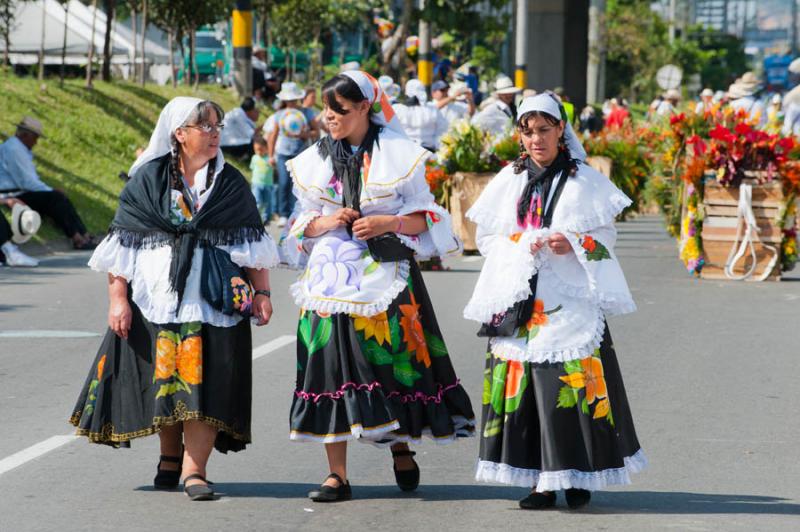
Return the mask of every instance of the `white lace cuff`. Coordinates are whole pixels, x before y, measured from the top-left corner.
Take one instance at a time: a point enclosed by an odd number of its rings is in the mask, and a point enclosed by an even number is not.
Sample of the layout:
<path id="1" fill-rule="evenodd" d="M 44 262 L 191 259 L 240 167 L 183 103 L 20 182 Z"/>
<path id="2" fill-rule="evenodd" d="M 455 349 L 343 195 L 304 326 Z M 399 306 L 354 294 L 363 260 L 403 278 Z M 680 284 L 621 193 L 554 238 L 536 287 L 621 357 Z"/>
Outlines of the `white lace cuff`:
<path id="1" fill-rule="evenodd" d="M 110 273 L 115 276 L 124 278 L 129 281 L 133 279 L 134 274 L 137 251 L 136 249 L 122 246 L 117 236 L 113 234 L 105 237 L 100 243 L 94 251 L 88 263 L 89 267 L 94 271 Z"/>
<path id="2" fill-rule="evenodd" d="M 308 210 L 293 213 L 288 222 L 279 242 L 279 252 L 281 264 L 292 269 L 303 269 L 308 261 L 308 257 L 312 249 L 315 239 L 307 237 L 304 234 L 307 227 L 312 221 L 322 215 L 321 211 L 315 210 Z"/>
<path id="3" fill-rule="evenodd" d="M 425 202 L 413 202 L 405 204 L 399 211 L 397 215 L 405 215 L 417 212 L 424 213 L 428 230 L 418 235 L 408 235 L 398 234 L 402 242 L 415 251 L 418 259 L 427 259 L 433 256 L 447 256 L 460 253 L 462 248 L 461 241 L 454 235 L 450 214 L 444 208 L 432 201 Z"/>

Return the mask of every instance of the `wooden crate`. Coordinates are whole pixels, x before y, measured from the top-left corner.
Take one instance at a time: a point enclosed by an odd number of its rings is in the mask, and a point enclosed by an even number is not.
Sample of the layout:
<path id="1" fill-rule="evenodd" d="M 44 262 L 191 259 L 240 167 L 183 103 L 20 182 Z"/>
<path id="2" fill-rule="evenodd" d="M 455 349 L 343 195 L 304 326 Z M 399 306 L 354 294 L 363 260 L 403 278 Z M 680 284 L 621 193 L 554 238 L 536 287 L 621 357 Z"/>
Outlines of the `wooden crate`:
<path id="1" fill-rule="evenodd" d="M 450 210 L 454 231 L 462 239 L 464 252 L 477 252 L 477 246 L 475 237 L 477 226 L 466 218 L 465 214 L 477 199 L 490 180 L 494 177 L 494 173 L 455 172 L 452 181 L 452 190 L 450 200 Z"/>
<path id="2" fill-rule="evenodd" d="M 702 235 L 705 263 L 700 276 L 705 279 L 728 279 L 724 272 L 725 264 L 735 242 L 738 228 L 737 217 L 740 187 L 722 187 L 714 181 L 707 181 L 704 190 L 704 215 Z M 778 216 L 784 200 L 781 184 L 777 182 L 760 185 L 751 182 L 753 211 L 760 230 L 758 234 L 760 242 L 755 243 L 756 261 L 756 268 L 749 281 L 763 274 L 773 254 L 765 248 L 764 243 L 771 246 L 781 252 L 782 231 L 778 225 Z M 735 274 L 741 275 L 750 268 L 752 261 L 748 251 L 744 258 L 739 261 L 734 269 Z M 780 280 L 781 274 L 780 255 L 771 272 L 765 280 Z"/>

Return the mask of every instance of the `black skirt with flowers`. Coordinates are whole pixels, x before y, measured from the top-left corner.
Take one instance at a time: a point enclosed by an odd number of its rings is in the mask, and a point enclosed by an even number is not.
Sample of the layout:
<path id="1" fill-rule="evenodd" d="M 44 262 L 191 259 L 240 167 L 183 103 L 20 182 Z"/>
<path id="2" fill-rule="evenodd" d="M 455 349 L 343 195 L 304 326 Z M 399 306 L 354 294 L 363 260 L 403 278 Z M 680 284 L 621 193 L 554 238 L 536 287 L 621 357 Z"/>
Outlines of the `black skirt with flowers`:
<path id="1" fill-rule="evenodd" d="M 407 287 L 383 313 L 368 317 L 341 313 L 323 314 L 313 311 L 303 311 L 298 325 L 297 360 L 297 380 L 290 415 L 290 439 L 329 443 L 359 438 L 380 445 L 398 442 L 418 442 L 423 434 L 443 443 L 474 434 L 474 416 L 470 400 L 455 374 L 418 267 L 412 261 Z"/>
<path id="2" fill-rule="evenodd" d="M 191 420 L 200 420 L 218 429 L 215 448 L 221 452 L 240 451 L 251 441 L 252 349 L 250 325 L 246 319 L 231 327 L 217 327 L 199 322 L 157 325 L 146 320 L 137 306 L 129 300 L 133 314 L 132 322 L 127 341 L 108 329 L 69 420 L 77 429 L 77 434 L 87 437 L 91 442 L 128 448 L 130 440 L 158 432 L 163 426 Z"/>

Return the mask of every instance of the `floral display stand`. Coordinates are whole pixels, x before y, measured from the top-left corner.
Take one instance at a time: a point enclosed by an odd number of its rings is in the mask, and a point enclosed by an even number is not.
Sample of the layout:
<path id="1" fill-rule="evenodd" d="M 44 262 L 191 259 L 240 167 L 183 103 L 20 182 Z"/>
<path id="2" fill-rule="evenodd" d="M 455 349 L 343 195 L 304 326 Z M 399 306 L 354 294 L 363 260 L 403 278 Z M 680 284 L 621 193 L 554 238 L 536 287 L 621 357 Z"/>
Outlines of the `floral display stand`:
<path id="1" fill-rule="evenodd" d="M 739 248 L 746 233 L 747 216 L 742 215 L 740 187 L 723 186 L 712 180 L 707 181 L 704 188 L 703 203 L 704 213 L 702 225 L 702 244 L 705 260 L 700 276 L 705 279 L 740 279 L 752 268 L 755 259 L 755 268 L 745 280 L 781 280 L 782 230 L 780 226 L 781 212 L 786 203 L 780 181 L 760 184 L 755 179 L 744 179 L 743 184 L 752 186 L 751 209 L 758 229 L 753 236 L 753 250 L 745 249 L 740 259 L 726 275 L 725 268 L 726 264 Z"/>
<path id="2" fill-rule="evenodd" d="M 495 173 L 456 172 L 452 177 L 449 202 L 451 215 L 455 233 L 462 239 L 464 252 L 477 252 L 476 233 L 476 225 L 465 217 L 466 213 L 482 192 Z"/>

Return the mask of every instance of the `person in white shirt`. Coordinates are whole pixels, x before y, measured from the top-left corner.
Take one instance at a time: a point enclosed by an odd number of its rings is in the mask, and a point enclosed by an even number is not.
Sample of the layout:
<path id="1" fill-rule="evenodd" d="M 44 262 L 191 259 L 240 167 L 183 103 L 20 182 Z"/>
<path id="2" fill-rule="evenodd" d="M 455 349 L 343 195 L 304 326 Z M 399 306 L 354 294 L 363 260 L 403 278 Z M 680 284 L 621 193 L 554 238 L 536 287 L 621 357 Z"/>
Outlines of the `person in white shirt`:
<path id="1" fill-rule="evenodd" d="M 670 89 L 664 94 L 664 98 L 655 111 L 656 116 L 661 117 L 668 117 L 675 112 L 680 101 L 681 96 L 679 91 L 676 89 Z"/>
<path id="2" fill-rule="evenodd" d="M 427 95 L 424 85 L 417 79 L 411 79 L 405 85 L 405 99 L 404 103 L 392 105 L 407 136 L 412 140 L 430 151 L 435 152 L 438 148 L 440 138 L 447 130 L 448 124 L 441 112 L 434 105 L 427 102 Z"/>
<path id="3" fill-rule="evenodd" d="M 226 113 L 224 120 L 224 128 L 220 137 L 220 144 L 223 152 L 237 158 L 251 157 L 253 153 L 252 138 L 260 129 L 256 124 L 260 113 L 253 97 L 245 97 L 240 106 Z"/>
<path id="4" fill-rule="evenodd" d="M 695 114 L 701 114 L 711 109 L 713 105 L 713 101 L 714 93 L 710 88 L 705 88 L 700 94 L 700 101 L 696 104 L 695 109 Z"/>
<path id="5" fill-rule="evenodd" d="M 743 111 L 747 114 L 749 121 L 758 127 L 763 127 L 766 123 L 766 110 L 764 104 L 755 97 L 760 87 L 760 83 L 757 77 L 751 72 L 746 72 L 740 79 L 730 86 L 728 93 L 730 100 L 729 106 L 736 111 Z"/>
<path id="6" fill-rule="evenodd" d="M 435 81 L 431 88 L 432 96 L 434 103 L 443 115 L 449 125 L 458 120 L 468 119 L 475 113 L 475 107 L 471 92 L 467 86 L 463 83 L 455 84 L 451 87 L 446 81 L 442 80 Z"/>
<path id="7" fill-rule="evenodd" d="M 516 95 L 520 93 L 522 89 L 515 87 L 511 79 L 506 76 L 500 76 L 496 82 L 492 100 L 476 114 L 472 117 L 472 123 L 485 131 L 489 132 L 493 135 L 498 136 L 502 135 L 510 130 L 516 118 L 516 108 L 514 102 Z"/>

